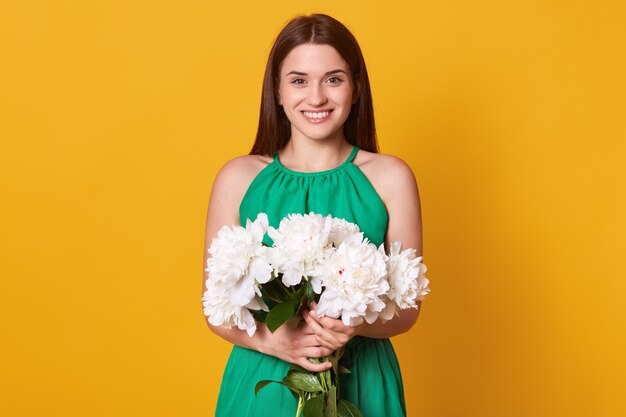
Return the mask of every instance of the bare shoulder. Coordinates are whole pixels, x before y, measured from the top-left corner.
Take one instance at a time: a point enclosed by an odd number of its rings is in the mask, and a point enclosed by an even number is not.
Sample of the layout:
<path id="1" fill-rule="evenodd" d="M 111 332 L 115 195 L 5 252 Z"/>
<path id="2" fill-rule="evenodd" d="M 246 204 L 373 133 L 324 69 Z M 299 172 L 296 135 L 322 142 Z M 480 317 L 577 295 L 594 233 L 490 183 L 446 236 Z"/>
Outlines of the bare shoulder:
<path id="1" fill-rule="evenodd" d="M 244 155 L 232 159 L 226 162 L 219 170 L 215 178 L 214 187 L 220 188 L 225 187 L 234 191 L 243 189 L 245 190 L 260 171 L 264 169 L 272 160 L 270 157 L 258 155 Z"/>
<path id="2" fill-rule="evenodd" d="M 421 208 L 419 193 L 413 172 L 409 165 L 401 159 L 392 155 L 378 154 L 360 151 L 354 162 L 368 179 L 381 198 L 387 211 L 389 220 L 385 236 L 385 242 L 401 242 L 406 247 L 414 248 L 420 257 L 422 253 L 422 241 Z"/>
<path id="3" fill-rule="evenodd" d="M 382 199 L 386 202 L 398 193 L 404 193 L 417 188 L 415 177 L 412 170 L 409 165 L 400 158 L 392 155 L 374 153 L 360 150 L 354 162 L 361 170 L 370 181 Z"/>
<path id="4" fill-rule="evenodd" d="M 273 160 L 270 157 L 258 155 L 242 155 L 234 158 L 226 162 L 220 169 L 217 176 L 228 177 L 233 176 L 248 175 L 259 172 Z"/>
<path id="5" fill-rule="evenodd" d="M 215 220 L 215 223 L 220 225 L 227 224 L 235 224 L 238 220 L 239 206 L 245 194 L 255 177 L 273 160 L 269 157 L 256 155 L 246 155 L 231 159 L 222 166 L 215 178 L 211 191 L 211 195 L 209 205 L 209 217 Z"/>

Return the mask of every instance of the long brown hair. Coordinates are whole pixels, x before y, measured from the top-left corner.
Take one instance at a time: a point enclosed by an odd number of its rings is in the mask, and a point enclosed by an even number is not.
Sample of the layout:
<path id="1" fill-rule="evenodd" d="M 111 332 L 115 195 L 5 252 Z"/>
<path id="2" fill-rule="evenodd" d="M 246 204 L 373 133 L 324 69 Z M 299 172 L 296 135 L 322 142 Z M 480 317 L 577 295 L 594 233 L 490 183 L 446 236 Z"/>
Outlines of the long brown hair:
<path id="1" fill-rule="evenodd" d="M 278 101 L 278 88 L 280 80 L 280 65 L 292 49 L 303 44 L 322 44 L 332 46 L 348 64 L 358 97 L 356 102 L 352 105 L 350 113 L 343 127 L 346 140 L 351 144 L 370 152 L 378 152 L 371 91 L 365 63 L 361 50 L 355 37 L 342 23 L 325 14 L 312 14 L 308 16 L 299 16 L 290 21 L 279 34 L 270 52 L 265 72 L 263 83 L 259 122 L 256 138 L 250 155 L 272 155 L 285 146 L 290 139 L 291 125 Z"/>

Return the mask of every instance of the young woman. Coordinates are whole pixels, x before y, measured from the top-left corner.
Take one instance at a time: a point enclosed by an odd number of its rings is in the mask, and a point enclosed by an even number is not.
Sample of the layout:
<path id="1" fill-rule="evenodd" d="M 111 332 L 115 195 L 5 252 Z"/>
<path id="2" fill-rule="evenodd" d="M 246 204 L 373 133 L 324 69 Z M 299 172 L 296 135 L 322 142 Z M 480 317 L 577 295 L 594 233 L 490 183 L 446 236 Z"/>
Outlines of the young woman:
<path id="1" fill-rule="evenodd" d="M 344 25 L 327 15 L 316 14 L 294 18 L 279 34 L 270 53 L 264 79 L 259 125 L 256 140 L 250 154 L 228 161 L 218 173 L 213 186 L 207 216 L 205 257 L 212 238 L 223 225 L 244 224 L 248 218 L 254 220 L 259 212 L 267 212 L 271 226 L 277 227 L 281 219 L 290 213 L 308 213 L 331 214 L 357 224 L 372 243 L 401 241 L 405 247 L 415 248 L 420 256 L 422 247 L 420 205 L 416 181 L 410 168 L 399 158 L 378 153 L 370 87 L 366 67 L 357 41 Z M 418 310 L 404 310 L 391 321 L 350 327 L 333 318 L 317 318 L 313 307 L 300 327 L 281 326 L 273 335 L 261 322 L 252 338 L 243 330 L 209 326 L 214 333 L 234 344 L 223 378 L 215 416 L 252 416 L 293 417 L 298 404 L 288 389 L 277 384 L 270 384 L 254 396 L 254 386 L 260 379 L 281 380 L 292 363 L 313 371 L 321 371 L 330 367 L 330 363 L 314 364 L 307 359 L 326 356 L 341 346 L 346 346 L 343 362 L 352 371 L 340 378 L 340 396 L 356 404 L 366 417 L 393 417 L 406 415 L 401 374 L 389 337 L 408 331 L 418 318 Z"/>

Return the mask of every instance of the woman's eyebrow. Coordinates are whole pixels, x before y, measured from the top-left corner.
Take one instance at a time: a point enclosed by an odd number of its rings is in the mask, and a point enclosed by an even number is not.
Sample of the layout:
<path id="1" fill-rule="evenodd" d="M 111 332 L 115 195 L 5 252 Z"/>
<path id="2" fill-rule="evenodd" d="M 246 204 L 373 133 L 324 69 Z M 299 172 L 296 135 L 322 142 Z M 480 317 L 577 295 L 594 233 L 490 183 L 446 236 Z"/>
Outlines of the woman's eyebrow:
<path id="1" fill-rule="evenodd" d="M 334 69 L 336 70 L 329 71 L 324 74 L 326 76 L 338 73 L 343 73 L 347 75 L 347 73 L 345 70 L 341 69 Z M 307 73 L 296 71 L 290 71 L 290 72 L 285 75 L 288 76 L 294 74 L 292 75 L 297 75 L 304 76 L 308 75 Z"/>

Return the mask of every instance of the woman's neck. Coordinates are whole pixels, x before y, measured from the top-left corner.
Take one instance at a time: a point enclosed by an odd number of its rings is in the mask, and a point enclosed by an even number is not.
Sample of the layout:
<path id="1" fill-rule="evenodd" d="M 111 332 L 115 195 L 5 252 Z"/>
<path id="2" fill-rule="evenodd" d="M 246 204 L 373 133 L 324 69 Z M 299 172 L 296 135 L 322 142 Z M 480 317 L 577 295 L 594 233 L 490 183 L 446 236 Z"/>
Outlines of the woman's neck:
<path id="1" fill-rule="evenodd" d="M 324 140 L 320 141 L 312 140 L 302 140 L 292 137 L 285 147 L 279 153 L 279 158 L 282 165 L 295 171 L 304 172 L 317 172 L 332 169 L 343 163 L 349 155 L 353 147 L 342 137 L 335 140 Z"/>

